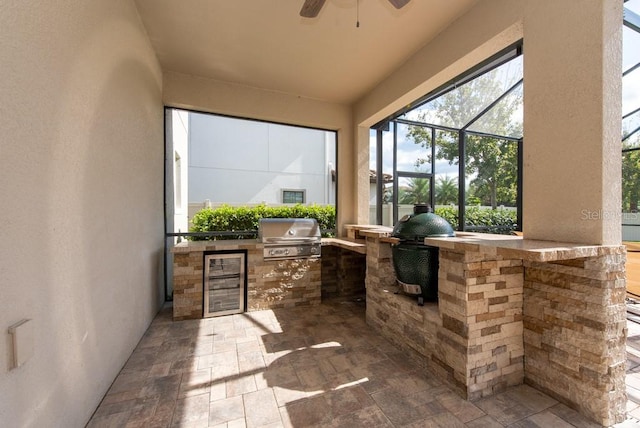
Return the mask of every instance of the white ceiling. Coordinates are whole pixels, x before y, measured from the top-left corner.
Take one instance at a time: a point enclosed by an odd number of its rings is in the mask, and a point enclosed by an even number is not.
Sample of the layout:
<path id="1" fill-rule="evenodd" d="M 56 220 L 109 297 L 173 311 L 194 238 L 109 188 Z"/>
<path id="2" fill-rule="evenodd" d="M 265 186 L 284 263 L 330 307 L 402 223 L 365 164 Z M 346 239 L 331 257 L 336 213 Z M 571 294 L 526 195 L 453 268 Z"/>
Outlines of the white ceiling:
<path id="1" fill-rule="evenodd" d="M 317 18 L 309 19 L 298 16 L 304 0 L 135 0 L 139 11 L 163 70 L 172 71 L 338 103 L 351 103 L 359 99 L 453 21 L 479 0 L 413 0 L 401 10 L 397 10 L 386 0 L 359 0 L 359 27 L 357 27 L 357 0 L 327 0 Z"/>

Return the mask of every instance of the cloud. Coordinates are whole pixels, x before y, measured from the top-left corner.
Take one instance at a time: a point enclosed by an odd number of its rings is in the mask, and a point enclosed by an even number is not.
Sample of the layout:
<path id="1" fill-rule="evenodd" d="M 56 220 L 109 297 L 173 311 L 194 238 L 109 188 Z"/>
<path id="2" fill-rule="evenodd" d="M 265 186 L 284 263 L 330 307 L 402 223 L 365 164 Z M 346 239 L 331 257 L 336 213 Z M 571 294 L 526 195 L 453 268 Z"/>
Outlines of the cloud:
<path id="1" fill-rule="evenodd" d="M 640 107 L 640 69 L 637 69 L 623 78 L 622 113 L 626 114 Z"/>

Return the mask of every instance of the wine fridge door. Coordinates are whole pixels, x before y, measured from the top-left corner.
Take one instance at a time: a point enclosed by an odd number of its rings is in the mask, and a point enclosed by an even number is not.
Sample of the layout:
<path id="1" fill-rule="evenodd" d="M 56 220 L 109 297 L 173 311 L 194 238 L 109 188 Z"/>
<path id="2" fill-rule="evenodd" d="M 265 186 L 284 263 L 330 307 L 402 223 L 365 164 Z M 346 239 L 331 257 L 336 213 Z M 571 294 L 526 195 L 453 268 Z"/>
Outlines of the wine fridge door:
<path id="1" fill-rule="evenodd" d="M 246 280 L 245 269 L 246 253 L 209 253 L 204 255 L 204 294 L 203 317 L 212 317 L 240 313 L 245 311 Z"/>

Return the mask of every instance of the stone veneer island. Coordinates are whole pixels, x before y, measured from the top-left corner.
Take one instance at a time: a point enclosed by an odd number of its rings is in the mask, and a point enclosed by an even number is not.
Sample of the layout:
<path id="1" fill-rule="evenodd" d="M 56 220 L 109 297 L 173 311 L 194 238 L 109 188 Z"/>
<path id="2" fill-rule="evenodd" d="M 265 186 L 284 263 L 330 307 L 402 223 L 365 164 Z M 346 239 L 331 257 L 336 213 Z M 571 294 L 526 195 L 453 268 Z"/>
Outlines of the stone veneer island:
<path id="1" fill-rule="evenodd" d="M 282 260 L 264 260 L 263 253 L 264 245 L 255 239 L 208 241 L 185 241 L 172 248 L 173 260 L 173 320 L 198 319 L 203 317 L 203 280 L 204 254 L 210 252 L 235 252 L 242 251 L 247 253 L 247 311 L 284 308 L 305 305 L 318 305 L 322 299 L 358 295 L 364 293 L 365 241 L 331 238 L 322 238 L 322 258 Z"/>
<path id="2" fill-rule="evenodd" d="M 510 386 L 527 383 L 603 425 L 611 425 L 625 420 L 626 309 L 625 304 L 625 246 L 583 245 L 531 240 L 513 236 L 460 233 L 454 238 L 427 238 L 424 243 L 439 248 L 439 302 L 418 306 L 415 298 L 398 294 L 392 265 L 390 229 L 370 226 L 348 226 L 348 237 L 366 237 L 367 270 L 366 277 L 367 323 L 412 355 L 427 368 L 454 387 L 464 398 L 474 400 L 502 391 Z"/>

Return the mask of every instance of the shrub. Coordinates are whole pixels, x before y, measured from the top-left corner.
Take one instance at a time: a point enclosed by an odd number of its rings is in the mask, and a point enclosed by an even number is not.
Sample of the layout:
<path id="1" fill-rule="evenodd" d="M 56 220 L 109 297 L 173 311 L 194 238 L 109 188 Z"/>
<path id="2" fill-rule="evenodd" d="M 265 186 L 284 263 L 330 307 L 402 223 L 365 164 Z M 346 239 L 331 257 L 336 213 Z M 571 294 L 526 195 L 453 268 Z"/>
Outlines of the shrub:
<path id="1" fill-rule="evenodd" d="M 485 208 L 474 206 L 468 206 L 466 209 L 466 226 L 468 230 L 487 233 L 510 234 L 517 229 L 517 214 L 514 210 Z M 458 229 L 458 211 L 457 207 L 445 206 L 447 207 L 436 207 L 435 213 L 448 221 L 452 225 L 454 229 Z"/>
<path id="2" fill-rule="evenodd" d="M 235 207 L 224 205 L 218 208 L 205 208 L 196 213 L 191 221 L 192 225 L 189 232 L 240 232 L 253 231 L 256 235 L 260 218 L 315 218 L 318 222 L 324 236 L 333 236 L 335 227 L 335 206 L 327 206 L 313 205 L 307 206 L 298 204 L 291 206 L 268 207 L 264 205 L 259 205 L 255 207 Z M 190 237 L 191 240 L 236 239 L 248 236 L 244 234 L 231 234 L 226 236 L 208 237 Z"/>
<path id="3" fill-rule="evenodd" d="M 442 207 L 435 207 L 434 213 L 442 217 L 450 223 L 455 230 L 457 230 L 458 222 L 458 212 L 457 207 L 447 206 Z"/>

